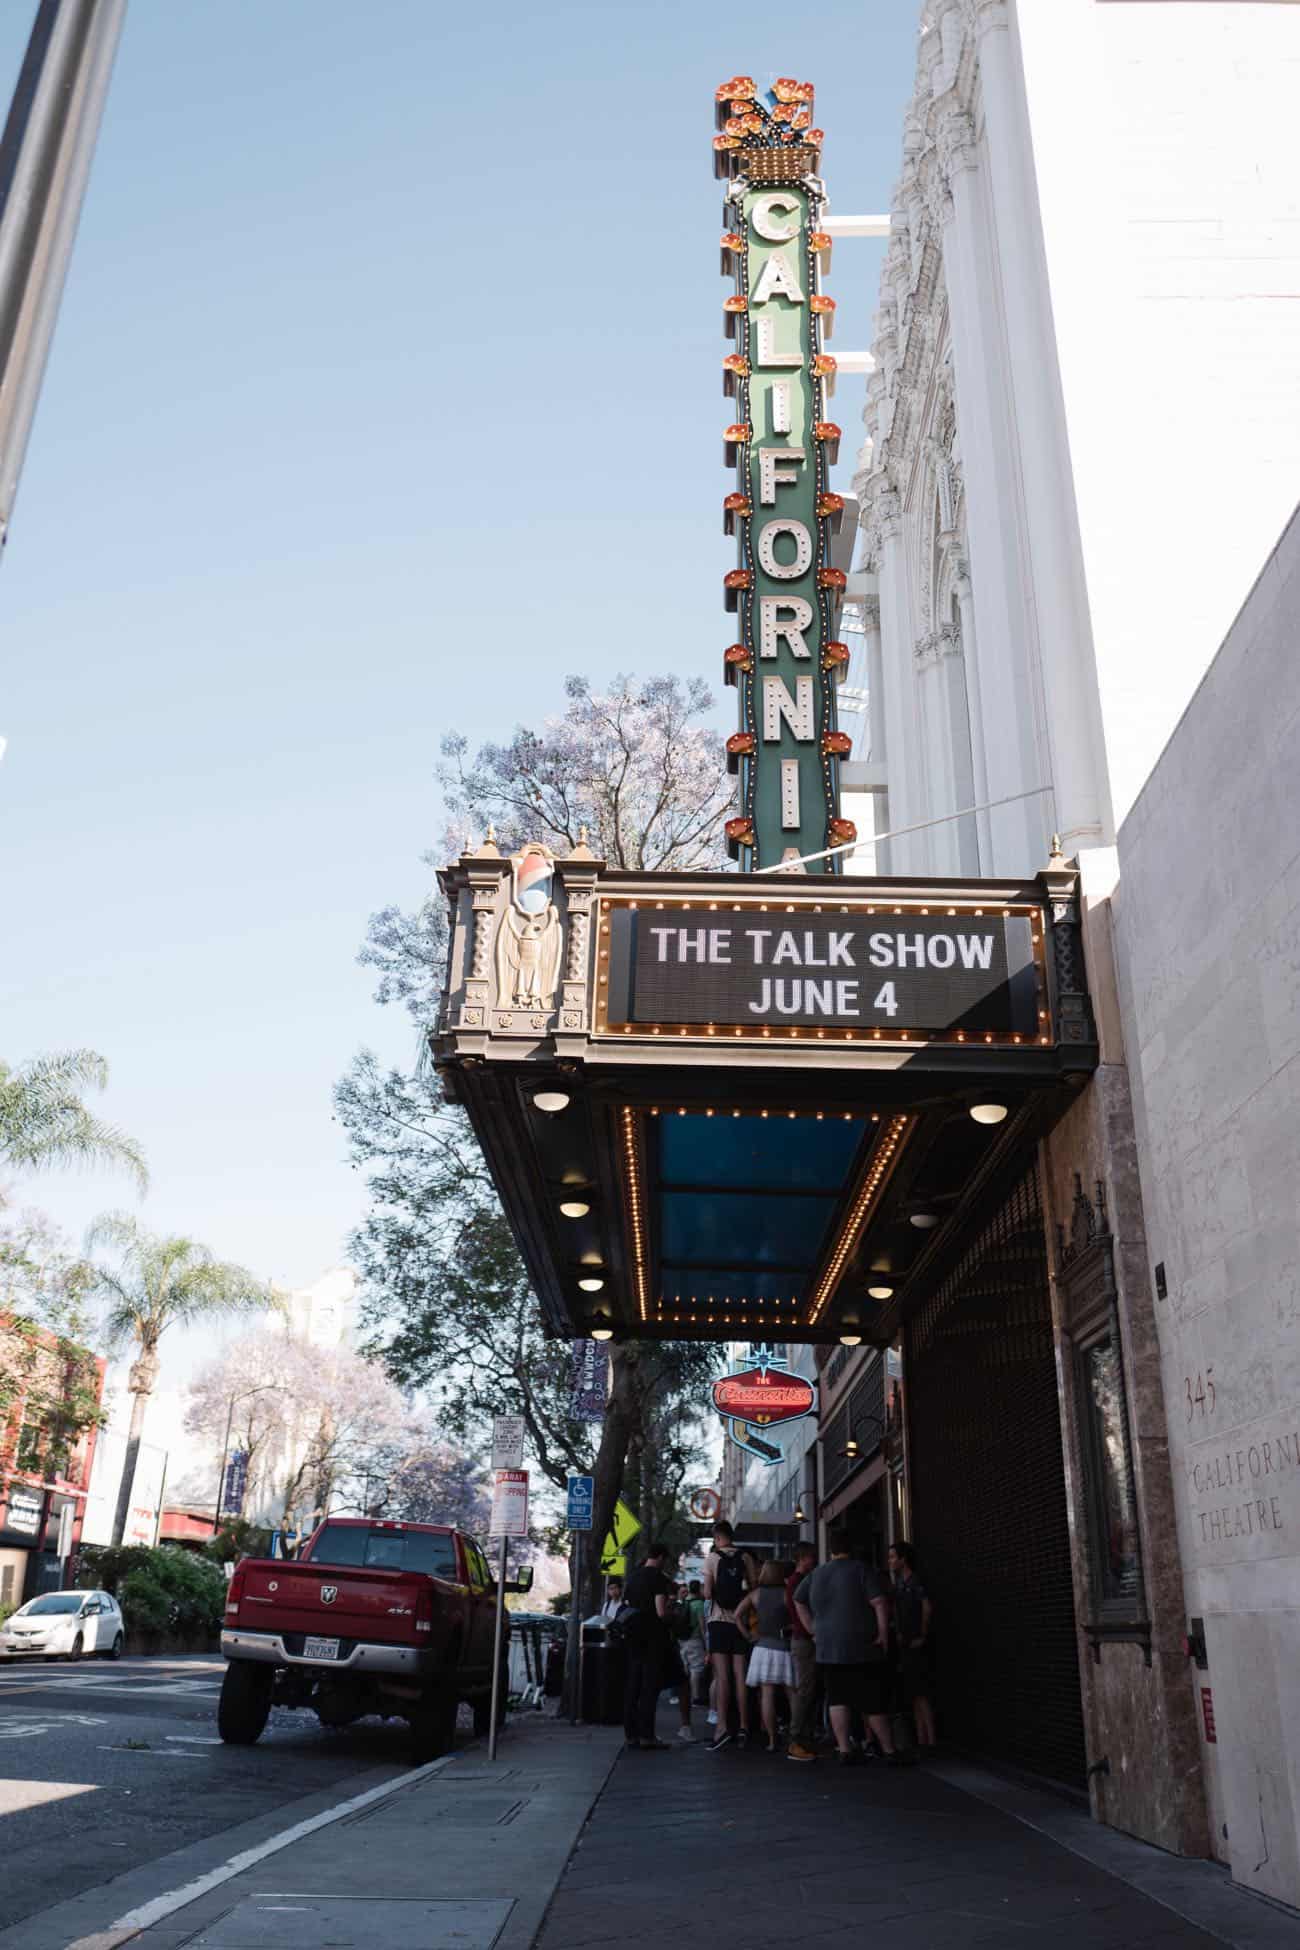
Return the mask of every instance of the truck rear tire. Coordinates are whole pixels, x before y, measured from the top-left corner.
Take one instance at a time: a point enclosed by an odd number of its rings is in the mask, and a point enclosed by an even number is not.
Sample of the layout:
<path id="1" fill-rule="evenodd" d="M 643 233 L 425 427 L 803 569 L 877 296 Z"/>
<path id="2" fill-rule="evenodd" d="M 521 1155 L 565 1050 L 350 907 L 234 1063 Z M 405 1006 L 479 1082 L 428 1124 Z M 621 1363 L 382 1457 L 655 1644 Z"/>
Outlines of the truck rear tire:
<path id="1" fill-rule="evenodd" d="M 273 1667 L 249 1661 L 230 1661 L 227 1666 L 219 1702 L 217 1719 L 220 1738 L 228 1744 L 250 1745 L 256 1743 L 265 1727 L 270 1711 L 274 1674 Z"/>
<path id="2" fill-rule="evenodd" d="M 430 1691 L 415 1708 L 410 1717 L 412 1757 L 415 1765 L 423 1765 L 450 1751 L 454 1745 L 458 1706 L 456 1692 L 451 1686 Z"/>

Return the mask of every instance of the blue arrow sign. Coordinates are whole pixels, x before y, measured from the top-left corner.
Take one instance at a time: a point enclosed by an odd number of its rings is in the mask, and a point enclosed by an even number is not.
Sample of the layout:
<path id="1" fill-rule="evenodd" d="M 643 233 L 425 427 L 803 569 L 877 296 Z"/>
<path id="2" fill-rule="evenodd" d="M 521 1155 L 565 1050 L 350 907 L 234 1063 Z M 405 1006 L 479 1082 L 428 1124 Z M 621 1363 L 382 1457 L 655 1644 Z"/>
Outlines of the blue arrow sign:
<path id="1" fill-rule="evenodd" d="M 570 1475 L 567 1480 L 567 1505 L 566 1526 L 570 1531 L 591 1530 L 593 1523 L 594 1491 L 594 1478 L 589 1475 Z"/>

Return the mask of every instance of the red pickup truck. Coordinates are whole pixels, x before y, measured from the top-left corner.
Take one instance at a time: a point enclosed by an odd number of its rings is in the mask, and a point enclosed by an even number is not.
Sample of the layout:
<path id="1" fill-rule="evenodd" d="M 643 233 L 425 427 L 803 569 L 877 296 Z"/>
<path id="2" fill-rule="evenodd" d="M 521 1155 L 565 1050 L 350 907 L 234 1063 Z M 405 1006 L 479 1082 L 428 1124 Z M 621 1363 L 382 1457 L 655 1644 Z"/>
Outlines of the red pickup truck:
<path id="1" fill-rule="evenodd" d="M 238 1565 L 228 1589 L 220 1648 L 228 1662 L 218 1709 L 218 1729 L 224 1741 L 251 1745 L 262 1735 L 272 1705 L 313 1709 L 325 1726 L 339 1727 L 368 1714 L 405 1718 L 411 1726 L 416 1761 L 431 1759 L 452 1745 L 459 1702 L 472 1703 L 476 1731 L 487 1731 L 490 1713 L 496 1586 L 484 1553 L 473 1539 L 447 1526 L 330 1517 L 318 1528 L 296 1560 L 248 1559 Z M 526 1568 L 507 1589 L 529 1589 L 533 1573 Z"/>

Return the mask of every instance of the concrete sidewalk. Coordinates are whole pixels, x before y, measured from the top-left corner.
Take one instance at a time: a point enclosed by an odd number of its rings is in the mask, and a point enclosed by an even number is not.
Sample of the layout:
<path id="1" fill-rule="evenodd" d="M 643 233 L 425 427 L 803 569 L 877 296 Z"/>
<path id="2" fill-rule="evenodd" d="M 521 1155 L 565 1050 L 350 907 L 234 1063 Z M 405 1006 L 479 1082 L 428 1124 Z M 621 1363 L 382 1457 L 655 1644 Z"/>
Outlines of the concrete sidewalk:
<path id="1" fill-rule="evenodd" d="M 1095 1824 L 1069 1801 L 968 1765 L 930 1761 L 909 1770 L 839 1769 L 828 1754 L 808 1767 L 752 1750 L 710 1753 L 703 1739 L 656 1753 L 624 1752 L 619 1731 L 526 1717 L 507 1732 L 494 1765 L 480 1743 L 430 1767 L 385 1780 L 270 1837 L 140 1913 L 118 1916 L 114 1928 L 57 1936 L 59 1950 L 368 1950 L 379 1944 L 417 1950 L 627 1950 L 707 1937 L 733 1940 L 747 1950 L 798 1942 L 806 1950 L 858 1947 L 877 1928 L 893 1950 L 1003 1950 L 1010 1944 L 1065 1950 L 1213 1950 L 1300 1950 L 1300 1920 L 1235 1888 L 1216 1866 L 1173 1858 Z"/>
<path id="2" fill-rule="evenodd" d="M 566 1861 L 620 1749 L 622 1735 L 614 1729 L 579 1728 L 538 1718 L 522 1720 L 503 1735 L 495 1765 L 481 1743 L 379 1791 L 364 1804 L 260 1860 L 141 1930 L 106 1931 L 81 1939 L 71 1950 L 181 1950 L 370 1950 L 377 1944 L 401 1946 L 401 1950 L 530 1950 Z"/>
<path id="3" fill-rule="evenodd" d="M 1063 1950 L 1214 1950 L 1300 1950 L 1300 1920 L 1232 1886 L 1222 1869 L 1177 1859 L 1099 1826 L 1063 1798 L 967 1767 L 927 1761 L 911 1769 L 839 1768 L 828 1754 L 809 1766 L 734 1747 L 715 1755 L 699 1744 L 663 1752 L 621 1754 L 551 1905 L 537 1950 L 624 1950 L 704 1939 L 755 1949 L 796 1944 L 803 1950 L 860 1950 L 864 1942 L 887 1943 L 891 1950 L 998 1950 L 1017 1944 Z"/>

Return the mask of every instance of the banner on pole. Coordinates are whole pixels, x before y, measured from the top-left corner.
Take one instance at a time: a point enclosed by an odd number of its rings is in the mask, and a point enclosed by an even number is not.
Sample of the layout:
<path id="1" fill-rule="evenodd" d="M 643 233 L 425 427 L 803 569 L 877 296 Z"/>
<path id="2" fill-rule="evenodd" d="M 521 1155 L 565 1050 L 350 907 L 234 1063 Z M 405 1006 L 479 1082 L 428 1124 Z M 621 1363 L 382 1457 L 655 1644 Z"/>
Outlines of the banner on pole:
<path id="1" fill-rule="evenodd" d="M 600 1344 L 590 1339 L 575 1339 L 572 1344 L 570 1415 L 575 1420 L 597 1422 L 604 1420 L 608 1398 L 608 1355 Z"/>
<path id="2" fill-rule="evenodd" d="M 221 1501 L 221 1515 L 239 1517 L 242 1513 L 247 1483 L 249 1456 L 247 1452 L 234 1451 L 229 1454 L 226 1466 Z"/>

